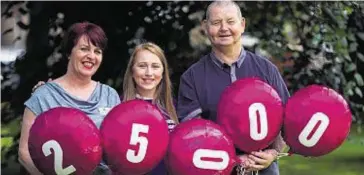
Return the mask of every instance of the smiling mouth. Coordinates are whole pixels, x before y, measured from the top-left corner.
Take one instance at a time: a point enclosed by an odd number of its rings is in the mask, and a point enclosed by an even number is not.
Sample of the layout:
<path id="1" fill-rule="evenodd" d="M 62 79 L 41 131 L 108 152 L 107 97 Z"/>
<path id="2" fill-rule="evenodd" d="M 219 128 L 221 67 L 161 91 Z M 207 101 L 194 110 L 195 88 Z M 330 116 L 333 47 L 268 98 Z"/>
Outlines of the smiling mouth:
<path id="1" fill-rule="evenodd" d="M 151 83 L 155 80 L 152 79 L 142 79 L 144 83 Z"/>
<path id="2" fill-rule="evenodd" d="M 86 61 L 81 63 L 83 64 L 82 65 L 87 69 L 92 69 L 94 65 L 94 63 Z"/>

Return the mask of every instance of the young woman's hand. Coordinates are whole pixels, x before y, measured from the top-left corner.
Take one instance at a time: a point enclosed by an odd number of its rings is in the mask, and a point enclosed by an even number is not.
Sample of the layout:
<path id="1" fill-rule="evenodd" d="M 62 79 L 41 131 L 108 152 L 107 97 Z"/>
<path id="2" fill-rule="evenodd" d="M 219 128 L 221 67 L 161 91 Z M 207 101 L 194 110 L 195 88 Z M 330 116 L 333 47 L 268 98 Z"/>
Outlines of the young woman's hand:
<path id="1" fill-rule="evenodd" d="M 40 81 L 32 88 L 32 92 L 33 92 L 39 87 L 45 84 L 46 82 L 42 81 Z M 53 80 L 51 78 L 50 77 L 47 82 L 49 82 Z"/>

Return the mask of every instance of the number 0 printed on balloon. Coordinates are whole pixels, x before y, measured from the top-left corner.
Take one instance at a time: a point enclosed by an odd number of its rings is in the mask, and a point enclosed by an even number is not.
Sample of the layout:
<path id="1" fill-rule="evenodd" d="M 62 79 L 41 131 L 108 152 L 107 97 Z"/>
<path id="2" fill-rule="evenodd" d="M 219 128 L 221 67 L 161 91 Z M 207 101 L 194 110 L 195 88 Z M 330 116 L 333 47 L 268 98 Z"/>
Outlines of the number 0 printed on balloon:
<path id="1" fill-rule="evenodd" d="M 57 141 L 53 140 L 50 140 L 48 141 L 42 145 L 42 150 L 44 155 L 47 156 L 51 155 L 52 154 L 51 149 L 53 149 L 54 153 L 54 165 L 55 173 L 58 175 L 68 175 L 76 171 L 75 167 L 72 165 L 68 166 L 67 168 L 63 168 L 63 164 L 62 166 L 63 160 L 63 151 L 61 147 Z"/>
<path id="2" fill-rule="evenodd" d="M 133 123 L 132 127 L 132 131 L 130 141 L 130 145 L 137 145 L 139 142 L 139 147 L 138 154 L 136 154 L 136 151 L 131 149 L 128 149 L 126 157 L 127 157 L 127 160 L 133 163 L 138 163 L 142 162 L 145 157 L 147 150 L 148 143 L 148 139 L 147 138 L 143 136 L 139 136 L 139 133 L 143 133 L 147 134 L 149 130 L 149 127 L 150 126 L 141 124 Z"/>
<path id="3" fill-rule="evenodd" d="M 253 103 L 253 104 L 249 106 L 249 113 L 250 131 L 250 135 L 252 139 L 258 141 L 258 140 L 262 140 L 266 137 L 268 133 L 268 129 L 267 114 L 265 106 L 261 103 Z M 258 128 L 258 124 L 260 124 L 260 133 L 258 129 Z M 259 121 L 258 119 L 259 117 Z"/>
<path id="4" fill-rule="evenodd" d="M 318 113 L 315 113 L 301 132 L 299 136 L 299 142 L 303 145 L 307 147 L 311 147 L 315 146 L 322 136 L 326 130 L 329 125 L 330 121 L 328 116 L 321 112 L 316 112 Z M 319 121 L 320 123 L 316 131 L 313 131 L 314 127 L 318 124 Z M 311 138 L 308 138 L 310 134 L 310 133 L 314 132 Z"/>
<path id="5" fill-rule="evenodd" d="M 222 170 L 226 169 L 229 163 L 229 156 L 227 152 L 225 151 L 218 150 L 202 149 L 198 149 L 194 152 L 193 157 L 193 163 L 197 168 L 213 170 Z M 220 159 L 222 160 L 218 162 L 214 161 L 202 160 L 202 158 L 209 158 Z"/>

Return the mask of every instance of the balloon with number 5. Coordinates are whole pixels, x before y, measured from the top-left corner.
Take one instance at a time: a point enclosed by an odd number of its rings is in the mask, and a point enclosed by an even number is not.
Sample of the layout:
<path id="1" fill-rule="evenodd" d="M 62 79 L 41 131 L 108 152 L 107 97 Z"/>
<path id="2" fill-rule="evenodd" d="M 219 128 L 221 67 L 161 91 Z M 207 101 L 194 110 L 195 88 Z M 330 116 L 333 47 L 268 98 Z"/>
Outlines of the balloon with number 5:
<path id="1" fill-rule="evenodd" d="M 348 104 L 342 96 L 332 89 L 323 86 L 315 85 L 311 85 L 298 91 L 288 100 L 285 111 L 284 128 L 284 138 L 286 142 L 290 147 L 290 152 L 306 156 L 321 156 L 329 153 L 340 146 L 349 134 L 352 117 Z"/>
<path id="2" fill-rule="evenodd" d="M 225 129 L 227 133 L 233 140 L 235 145 L 242 151 L 247 152 L 257 151 L 268 147 L 274 140 L 280 132 L 283 121 L 283 105 L 281 99 L 275 89 L 260 79 L 252 77 L 253 78 L 246 78 L 237 80 L 225 89 L 220 98 L 217 111 L 217 123 L 221 125 Z"/>
<path id="3" fill-rule="evenodd" d="M 152 170 L 162 160 L 166 153 L 169 139 L 168 127 L 162 114 L 154 105 L 142 100 L 132 100 L 120 104 L 113 108 L 108 114 L 101 125 L 100 130 L 102 138 L 102 144 L 104 149 L 106 161 L 107 163 L 115 174 L 136 175 L 144 174 Z"/>
<path id="4" fill-rule="evenodd" d="M 101 139 L 99 131 L 96 126 L 86 114 L 77 109 L 62 107 L 58 107 L 49 110 L 39 115 L 36 119 L 30 130 L 28 144 L 30 154 L 33 161 L 36 166 L 43 174 L 50 175 L 63 174 L 61 175 L 75 174 L 79 175 L 92 174 L 92 173 L 101 160 L 102 154 Z"/>
<path id="5" fill-rule="evenodd" d="M 233 143 L 220 126 L 210 121 L 202 119 L 193 119 L 178 125 L 170 135 L 170 141 L 166 158 L 166 163 L 170 173 L 174 175 L 211 175 L 215 174 L 224 175 L 230 175 L 236 163 L 235 149 Z"/>

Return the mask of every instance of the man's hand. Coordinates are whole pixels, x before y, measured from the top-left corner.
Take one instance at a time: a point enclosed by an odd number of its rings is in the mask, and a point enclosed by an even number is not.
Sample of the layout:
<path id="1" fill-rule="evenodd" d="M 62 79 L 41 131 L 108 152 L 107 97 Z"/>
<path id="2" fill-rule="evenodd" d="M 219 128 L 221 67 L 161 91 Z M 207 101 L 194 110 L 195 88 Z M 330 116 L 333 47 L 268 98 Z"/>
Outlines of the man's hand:
<path id="1" fill-rule="evenodd" d="M 240 162 L 239 162 L 241 166 L 245 169 L 245 173 L 244 175 L 249 173 L 250 172 L 252 171 L 250 170 L 252 165 L 256 164 L 255 163 L 252 159 L 250 159 L 248 154 L 242 154 L 244 155 L 239 155 L 238 157 Z"/>
<path id="2" fill-rule="evenodd" d="M 253 152 L 248 156 L 248 160 L 250 160 L 255 163 L 253 164 L 249 164 L 249 167 L 247 167 L 249 171 L 257 171 L 265 169 L 270 166 L 273 161 L 277 158 L 278 153 L 276 150 L 272 149 L 268 149 L 263 151 L 257 152 Z"/>

